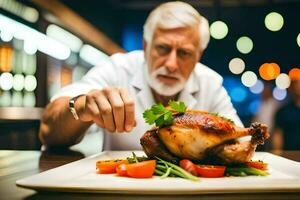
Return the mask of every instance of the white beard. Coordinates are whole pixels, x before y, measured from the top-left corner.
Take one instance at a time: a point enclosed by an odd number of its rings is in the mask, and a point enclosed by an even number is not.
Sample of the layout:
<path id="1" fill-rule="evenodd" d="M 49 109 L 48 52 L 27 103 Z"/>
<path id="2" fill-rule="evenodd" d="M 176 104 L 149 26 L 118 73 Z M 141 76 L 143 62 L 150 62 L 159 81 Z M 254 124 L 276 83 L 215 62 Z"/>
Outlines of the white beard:
<path id="1" fill-rule="evenodd" d="M 162 66 L 155 71 L 150 74 L 148 70 L 146 72 L 146 79 L 150 87 L 156 92 L 160 95 L 165 96 L 172 96 L 178 93 L 184 88 L 186 80 L 178 73 L 170 74 L 166 68 L 167 67 Z M 162 82 L 157 78 L 158 76 L 159 75 L 164 75 L 173 77 L 178 79 L 178 81 L 173 85 L 168 85 Z"/>

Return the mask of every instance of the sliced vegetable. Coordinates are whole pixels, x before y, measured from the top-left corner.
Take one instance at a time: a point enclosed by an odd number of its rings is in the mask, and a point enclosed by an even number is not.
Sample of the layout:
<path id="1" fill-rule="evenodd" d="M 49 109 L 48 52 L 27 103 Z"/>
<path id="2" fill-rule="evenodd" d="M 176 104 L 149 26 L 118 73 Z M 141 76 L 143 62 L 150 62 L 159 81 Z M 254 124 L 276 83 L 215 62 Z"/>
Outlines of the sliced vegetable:
<path id="1" fill-rule="evenodd" d="M 196 176 L 198 175 L 197 171 L 196 166 L 193 162 L 187 159 L 184 159 L 180 161 L 179 166 L 188 172 Z"/>
<path id="2" fill-rule="evenodd" d="M 128 164 L 127 163 L 126 168 L 128 176 L 135 178 L 151 178 L 153 175 L 155 170 L 156 162 L 155 160 L 150 160 L 148 161 L 144 161 L 136 163 Z"/>
<path id="3" fill-rule="evenodd" d="M 118 176 L 123 176 L 127 177 L 128 176 L 127 169 L 127 165 L 129 164 L 121 164 L 116 167 L 116 172 Z"/>
<path id="4" fill-rule="evenodd" d="M 191 174 L 180 167 L 172 163 L 166 161 L 158 157 L 155 158 L 158 159 L 158 165 L 157 163 L 156 167 L 158 170 L 166 172 L 170 166 L 170 176 L 175 176 L 187 179 L 194 181 L 199 181 L 199 178 Z"/>
<path id="5" fill-rule="evenodd" d="M 226 175 L 231 176 L 245 176 L 245 174 L 248 175 L 262 176 L 266 176 L 270 174 L 266 171 L 265 171 L 250 167 L 235 167 L 231 168 L 231 167 L 226 169 Z"/>
<path id="6" fill-rule="evenodd" d="M 264 161 L 249 161 L 251 162 L 246 162 L 245 165 L 249 167 L 251 167 L 262 170 L 267 170 L 268 168 L 268 164 L 263 162 Z"/>
<path id="7" fill-rule="evenodd" d="M 199 176 L 203 177 L 212 178 L 223 177 L 226 169 L 226 166 L 210 165 L 196 165 L 197 172 Z"/>
<path id="8" fill-rule="evenodd" d="M 108 174 L 115 173 L 116 171 L 116 167 L 121 164 L 128 164 L 128 161 L 126 160 L 107 160 L 105 161 L 97 161 L 96 164 L 97 173 L 104 174 Z"/>

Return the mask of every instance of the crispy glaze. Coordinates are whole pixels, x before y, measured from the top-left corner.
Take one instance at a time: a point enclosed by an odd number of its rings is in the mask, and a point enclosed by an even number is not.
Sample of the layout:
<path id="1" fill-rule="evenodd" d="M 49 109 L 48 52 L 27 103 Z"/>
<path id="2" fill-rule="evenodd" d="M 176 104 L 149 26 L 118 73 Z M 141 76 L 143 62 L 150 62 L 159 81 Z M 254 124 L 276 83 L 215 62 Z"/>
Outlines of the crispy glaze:
<path id="1" fill-rule="evenodd" d="M 191 111 L 191 110 L 184 113 L 186 114 L 175 116 L 174 123 L 174 125 L 185 126 L 187 126 L 191 128 L 200 128 L 207 132 L 219 134 L 225 134 L 234 131 L 234 124 L 230 121 L 226 119 L 206 112 L 200 111 Z"/>
<path id="2" fill-rule="evenodd" d="M 177 156 L 180 158 L 186 158 L 194 160 L 202 160 L 210 154 L 220 155 L 219 158 L 226 160 L 226 156 L 230 156 L 230 148 L 225 148 L 225 146 L 220 146 L 218 145 L 224 144 L 229 141 L 232 141 L 237 138 L 249 135 L 253 135 L 251 142 L 248 143 L 249 151 L 243 150 L 248 146 L 244 144 L 239 148 L 231 147 L 237 152 L 236 156 L 239 154 L 245 154 L 238 157 L 251 157 L 258 143 L 263 143 L 264 140 L 268 138 L 268 135 L 266 126 L 258 124 L 249 128 L 241 128 L 234 125 L 231 121 L 215 115 L 200 111 L 187 111 L 185 114 L 176 116 L 174 120 L 173 125 L 159 129 L 157 133 L 164 145 L 172 154 Z M 217 151 L 213 151 L 211 150 L 218 146 L 219 146 Z M 229 160 L 233 160 L 231 155 Z M 238 162 L 243 159 L 237 159 Z M 239 145 L 236 142 L 236 147 Z"/>

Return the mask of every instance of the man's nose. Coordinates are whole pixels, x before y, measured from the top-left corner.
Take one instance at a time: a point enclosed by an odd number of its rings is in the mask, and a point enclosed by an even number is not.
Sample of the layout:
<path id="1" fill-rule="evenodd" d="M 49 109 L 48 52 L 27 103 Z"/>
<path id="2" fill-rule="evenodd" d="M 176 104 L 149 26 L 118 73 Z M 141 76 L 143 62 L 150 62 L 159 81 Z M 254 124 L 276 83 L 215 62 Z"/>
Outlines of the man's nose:
<path id="1" fill-rule="evenodd" d="M 168 70 L 170 72 L 175 72 L 178 68 L 177 58 L 177 54 L 176 50 L 172 50 L 168 56 L 166 62 L 165 61 L 165 66 Z"/>

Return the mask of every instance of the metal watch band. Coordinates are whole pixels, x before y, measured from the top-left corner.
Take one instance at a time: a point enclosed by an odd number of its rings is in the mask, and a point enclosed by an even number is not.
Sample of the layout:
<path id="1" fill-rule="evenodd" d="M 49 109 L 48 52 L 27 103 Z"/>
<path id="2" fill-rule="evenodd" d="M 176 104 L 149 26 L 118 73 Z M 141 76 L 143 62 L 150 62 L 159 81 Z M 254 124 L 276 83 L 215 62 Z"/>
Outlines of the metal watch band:
<path id="1" fill-rule="evenodd" d="M 69 108 L 75 120 L 79 120 L 79 117 L 76 111 L 75 107 L 75 103 L 77 99 L 81 96 L 82 96 L 84 95 L 79 95 L 77 96 L 76 96 L 70 99 L 69 102 Z"/>

